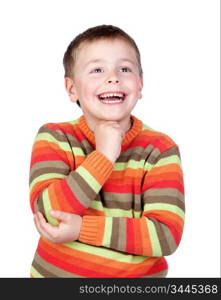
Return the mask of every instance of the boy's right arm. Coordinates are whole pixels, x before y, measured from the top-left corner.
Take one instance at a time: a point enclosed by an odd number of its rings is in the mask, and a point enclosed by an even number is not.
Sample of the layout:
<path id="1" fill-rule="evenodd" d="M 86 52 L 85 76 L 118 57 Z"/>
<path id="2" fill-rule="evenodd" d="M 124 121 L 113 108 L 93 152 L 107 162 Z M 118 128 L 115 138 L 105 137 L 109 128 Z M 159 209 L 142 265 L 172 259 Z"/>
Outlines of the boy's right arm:
<path id="1" fill-rule="evenodd" d="M 34 143 L 32 153 L 30 175 L 30 200 L 32 212 L 41 211 L 46 218 L 53 226 L 59 223 L 48 214 L 51 209 L 64 211 L 76 214 L 83 215 L 85 210 L 90 206 L 92 200 L 94 200 L 105 182 L 111 174 L 113 168 L 113 164 L 120 152 L 120 142 L 114 143 L 118 145 L 113 149 L 107 144 L 103 145 L 102 139 L 102 135 L 96 140 L 97 148 L 86 157 L 81 165 L 72 171 L 71 166 L 70 157 L 72 157 L 72 150 L 69 142 L 66 136 L 58 126 L 54 124 L 46 124 L 40 128 Z M 100 131 L 106 134 L 106 138 L 103 140 L 107 141 L 107 133 L 111 133 L 117 137 L 121 136 L 122 139 L 121 131 L 116 124 L 105 123 L 97 127 L 94 136 L 98 136 Z M 109 139 L 111 143 L 113 148 L 113 139 Z M 99 131 L 102 126 L 105 127 Z"/>

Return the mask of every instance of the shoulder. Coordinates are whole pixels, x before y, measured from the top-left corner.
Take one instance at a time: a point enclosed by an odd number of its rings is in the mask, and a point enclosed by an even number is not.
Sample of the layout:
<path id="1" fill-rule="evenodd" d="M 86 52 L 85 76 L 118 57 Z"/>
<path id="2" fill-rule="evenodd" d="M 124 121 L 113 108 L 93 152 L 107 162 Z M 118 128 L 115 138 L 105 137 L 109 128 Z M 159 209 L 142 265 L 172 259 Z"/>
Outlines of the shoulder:
<path id="1" fill-rule="evenodd" d="M 77 125 L 79 121 L 79 117 L 78 119 L 70 121 L 62 122 L 49 122 L 42 125 L 39 129 L 39 133 L 42 132 L 48 132 L 62 134 L 74 133 L 75 130 L 77 130 L 76 124 Z"/>
<path id="2" fill-rule="evenodd" d="M 173 147 L 178 147 L 174 139 L 167 134 L 162 131 L 158 130 L 155 129 L 145 123 L 144 124 L 141 120 L 142 124 L 142 128 L 138 137 L 139 140 L 142 141 L 144 147 L 152 146 L 153 148 L 157 148 L 160 152 L 161 153 Z"/>
<path id="3" fill-rule="evenodd" d="M 42 139 L 55 142 L 57 139 L 57 142 L 62 142 L 66 141 L 72 137 L 75 138 L 78 134 L 77 135 L 78 130 L 79 130 L 77 125 L 79 121 L 79 117 L 78 119 L 70 121 L 62 122 L 50 122 L 46 123 L 41 126 L 40 127 L 37 134 L 37 139 Z"/>

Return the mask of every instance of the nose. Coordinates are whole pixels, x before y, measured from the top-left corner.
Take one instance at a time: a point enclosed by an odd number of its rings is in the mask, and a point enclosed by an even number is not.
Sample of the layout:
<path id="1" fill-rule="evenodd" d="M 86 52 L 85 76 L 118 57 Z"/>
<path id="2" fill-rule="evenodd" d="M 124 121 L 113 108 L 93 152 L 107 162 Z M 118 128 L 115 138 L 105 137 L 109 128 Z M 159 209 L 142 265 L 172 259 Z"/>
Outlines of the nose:
<path id="1" fill-rule="evenodd" d="M 119 83 L 119 80 L 117 75 L 116 72 L 112 72 L 108 77 L 108 78 L 107 82 L 110 83 Z"/>

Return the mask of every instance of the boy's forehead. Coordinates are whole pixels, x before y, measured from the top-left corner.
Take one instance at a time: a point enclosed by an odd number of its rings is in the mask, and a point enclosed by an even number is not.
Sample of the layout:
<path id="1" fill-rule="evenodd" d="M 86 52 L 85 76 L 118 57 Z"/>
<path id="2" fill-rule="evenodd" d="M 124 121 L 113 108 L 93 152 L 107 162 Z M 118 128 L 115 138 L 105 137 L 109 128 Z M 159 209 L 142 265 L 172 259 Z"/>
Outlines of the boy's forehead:
<path id="1" fill-rule="evenodd" d="M 102 61 L 111 54 L 116 54 L 119 58 L 119 60 L 134 62 L 134 58 L 136 61 L 136 53 L 134 47 L 127 41 L 122 38 L 116 38 L 108 39 L 102 38 L 104 39 L 99 39 L 91 41 L 86 41 L 81 43 L 78 48 L 76 52 L 76 61 L 80 58 L 85 61 L 85 60 L 89 60 L 94 63 Z M 118 48 L 114 53 L 114 46 Z M 102 48 L 106 48 L 106 51 L 102 51 Z"/>

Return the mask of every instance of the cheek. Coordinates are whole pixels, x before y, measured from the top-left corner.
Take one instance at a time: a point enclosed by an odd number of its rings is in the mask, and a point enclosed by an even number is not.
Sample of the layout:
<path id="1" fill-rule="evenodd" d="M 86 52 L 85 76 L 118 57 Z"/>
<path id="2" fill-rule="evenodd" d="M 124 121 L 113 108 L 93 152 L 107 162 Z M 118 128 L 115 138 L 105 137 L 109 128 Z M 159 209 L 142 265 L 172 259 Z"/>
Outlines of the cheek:
<path id="1" fill-rule="evenodd" d="M 82 88 L 84 91 L 85 95 L 97 94 L 96 93 L 97 91 L 100 86 L 100 84 L 99 80 L 90 79 L 90 80 L 85 81 Z"/>
<path id="2" fill-rule="evenodd" d="M 141 91 L 142 87 L 142 85 L 139 79 L 132 77 L 128 80 L 128 87 L 130 87 L 130 89 L 137 93 Z"/>

